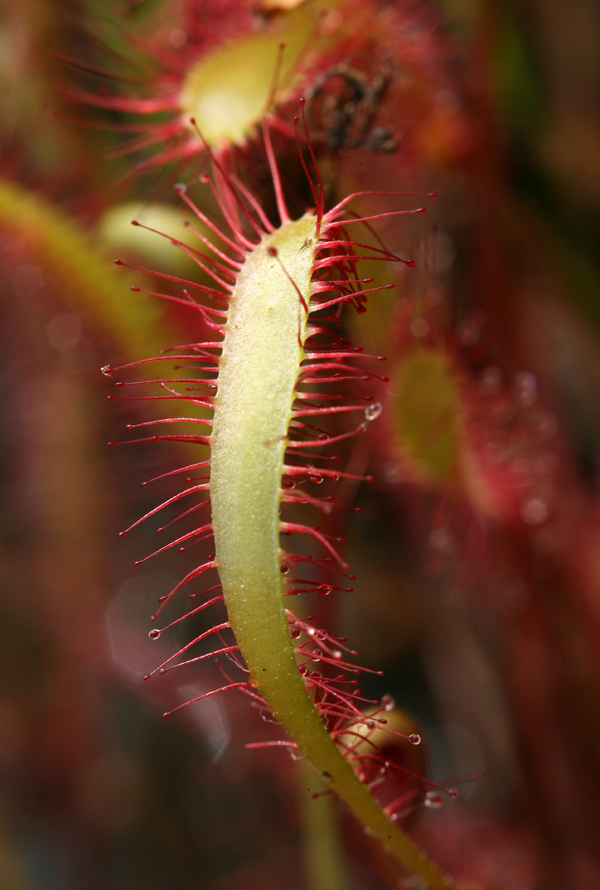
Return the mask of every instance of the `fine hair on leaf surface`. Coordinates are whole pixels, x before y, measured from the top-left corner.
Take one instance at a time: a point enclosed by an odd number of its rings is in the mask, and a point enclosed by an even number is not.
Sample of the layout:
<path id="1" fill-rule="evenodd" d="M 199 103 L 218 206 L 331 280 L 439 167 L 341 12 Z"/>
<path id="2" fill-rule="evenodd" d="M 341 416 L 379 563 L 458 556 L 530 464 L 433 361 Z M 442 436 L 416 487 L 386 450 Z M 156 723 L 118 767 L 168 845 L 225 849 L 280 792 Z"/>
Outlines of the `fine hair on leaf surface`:
<path id="1" fill-rule="evenodd" d="M 148 382 L 158 389 L 149 397 L 184 404 L 183 414 L 130 425 L 142 433 L 137 441 L 164 440 L 201 446 L 201 457 L 165 475 L 188 484 L 134 524 L 161 514 L 162 509 L 176 504 L 195 526 L 170 540 L 153 555 L 214 540 L 214 554 L 191 570 L 159 603 L 150 637 L 156 639 L 173 625 L 208 608 L 221 611 L 212 627 L 198 634 L 148 676 L 217 657 L 225 683 L 195 700 L 233 689 L 242 691 L 261 712 L 273 715 L 288 736 L 265 744 L 289 748 L 308 759 L 326 782 L 346 802 L 368 831 L 432 889 L 446 888 L 454 884 L 393 820 L 402 800 L 383 809 L 370 791 L 376 766 L 379 779 L 393 769 L 369 735 L 386 727 L 386 704 L 365 699 L 357 685 L 362 672 L 345 640 L 337 638 L 291 611 L 289 598 L 304 593 L 348 590 L 349 568 L 339 549 L 342 543 L 320 528 L 286 518 L 286 507 L 300 503 L 328 512 L 337 504 L 313 493 L 312 484 L 352 476 L 337 468 L 336 443 L 362 433 L 382 408 L 366 396 L 347 396 L 349 384 L 374 378 L 379 359 L 354 348 L 338 333 L 340 311 L 347 302 L 363 313 L 369 296 L 392 285 L 372 286 L 372 279 L 359 277 L 361 258 L 408 263 L 390 252 L 379 239 L 369 248 L 356 233 L 377 218 L 424 211 L 396 210 L 364 218 L 350 211 L 351 195 L 326 211 L 324 191 L 308 135 L 309 166 L 300 137 L 296 138 L 304 171 L 314 196 L 314 207 L 295 220 L 290 218 L 268 124 L 264 123 L 263 136 L 280 222 L 270 221 L 257 199 L 238 179 L 228 175 L 212 155 L 215 178 L 201 177 L 221 209 L 222 220 L 209 219 L 180 186 L 176 189 L 192 215 L 188 228 L 193 240 L 195 218 L 210 228 L 212 238 L 201 236 L 188 244 L 170 239 L 212 277 L 213 286 L 181 281 L 181 295 L 160 295 L 193 308 L 209 335 L 205 341 L 186 344 L 134 365 L 149 367 Z M 186 615 L 169 624 L 160 622 L 166 604 L 187 594 L 194 604 Z M 140 380 L 118 382 L 140 399 Z M 293 543 L 301 536 L 315 545 L 310 555 Z M 326 425 L 341 417 L 347 422 L 342 431 Z M 443 790 L 421 778 L 424 789 Z M 420 744 L 420 736 L 410 734 L 408 744 Z M 132 366 L 104 370 L 109 375 Z"/>

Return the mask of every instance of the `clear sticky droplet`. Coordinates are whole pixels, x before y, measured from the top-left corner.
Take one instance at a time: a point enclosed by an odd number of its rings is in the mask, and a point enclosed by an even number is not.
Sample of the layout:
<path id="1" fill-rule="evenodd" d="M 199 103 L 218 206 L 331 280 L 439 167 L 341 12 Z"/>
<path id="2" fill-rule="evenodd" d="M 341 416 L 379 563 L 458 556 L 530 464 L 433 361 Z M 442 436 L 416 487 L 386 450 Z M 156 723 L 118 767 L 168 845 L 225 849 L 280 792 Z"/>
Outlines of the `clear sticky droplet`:
<path id="1" fill-rule="evenodd" d="M 381 703 L 381 707 L 386 711 L 391 711 L 395 706 L 395 700 L 391 694 L 387 693 L 382 696 Z"/>
<path id="2" fill-rule="evenodd" d="M 157 629 L 154 629 L 149 632 L 148 637 L 152 640 L 156 640 L 160 637 L 161 631 Z"/>
<path id="3" fill-rule="evenodd" d="M 422 739 L 420 735 L 416 733 L 411 733 L 408 737 L 409 742 L 414 745 L 418 745 L 421 743 Z"/>
<path id="4" fill-rule="evenodd" d="M 440 808 L 443 804 L 444 800 L 441 794 L 434 791 L 430 791 L 426 793 L 424 801 L 425 806 L 431 808 L 435 809 Z"/>
<path id="5" fill-rule="evenodd" d="M 375 402 L 365 408 L 365 417 L 368 422 L 372 421 L 379 417 L 383 410 L 383 406 L 379 402 Z"/>

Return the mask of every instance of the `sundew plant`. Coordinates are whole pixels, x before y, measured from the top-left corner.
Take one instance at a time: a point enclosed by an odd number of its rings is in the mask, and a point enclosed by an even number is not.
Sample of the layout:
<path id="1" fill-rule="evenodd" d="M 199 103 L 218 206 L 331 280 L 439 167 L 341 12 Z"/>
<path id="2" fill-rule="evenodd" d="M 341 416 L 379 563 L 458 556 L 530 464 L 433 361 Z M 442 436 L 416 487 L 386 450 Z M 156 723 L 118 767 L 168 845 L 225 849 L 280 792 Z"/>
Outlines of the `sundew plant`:
<path id="1" fill-rule="evenodd" d="M 255 196 L 237 179 L 233 180 L 212 155 L 218 185 L 203 175 L 218 204 L 223 222 L 217 225 L 194 204 L 181 186 L 176 189 L 191 211 L 212 233 L 210 240 L 188 225 L 201 240 L 201 249 L 175 241 L 212 278 L 215 288 L 182 281 L 182 296 L 162 296 L 194 307 L 211 333 L 211 340 L 188 344 L 141 364 L 159 370 L 159 396 L 205 411 L 205 416 L 178 416 L 131 425 L 135 428 L 159 430 L 151 439 L 194 443 L 211 449 L 211 457 L 170 472 L 173 477 L 191 473 L 198 483 L 179 492 L 142 518 L 146 520 L 172 504 L 182 502 L 187 516 L 211 509 L 197 527 L 166 544 L 157 553 L 214 539 L 214 555 L 183 578 L 161 603 L 152 620 L 159 623 L 162 609 L 194 580 L 206 578 L 204 591 L 191 593 L 192 600 L 203 599 L 188 615 L 225 604 L 226 616 L 163 662 L 153 673 L 162 673 L 210 658 L 228 656 L 231 668 L 218 661 L 227 684 L 188 703 L 230 690 L 241 690 L 282 725 L 289 738 L 260 744 L 287 748 L 310 761 L 330 789 L 338 792 L 371 834 L 432 889 L 454 885 L 394 821 L 405 801 L 401 797 L 382 808 L 370 793 L 369 785 L 395 769 L 371 738 L 376 729 L 386 730 L 388 703 L 366 700 L 356 686 L 361 671 L 346 643 L 291 611 L 291 597 L 310 592 L 327 593 L 344 589 L 340 581 L 353 578 L 336 540 L 316 526 L 286 520 L 281 514 L 288 504 L 307 504 L 327 513 L 338 506 L 333 498 L 313 494 L 314 483 L 354 477 L 332 465 L 337 442 L 359 434 L 381 413 L 381 405 L 369 397 L 340 393 L 340 384 L 371 378 L 376 358 L 353 346 L 338 333 L 340 309 L 350 303 L 361 313 L 369 297 L 392 284 L 370 287 L 373 278 L 360 278 L 361 259 L 414 264 L 394 255 L 383 246 L 368 247 L 353 234 L 381 217 L 423 212 L 423 208 L 390 211 L 363 219 L 350 208 L 360 194 L 348 196 L 328 211 L 317 165 L 312 178 L 297 134 L 298 149 L 316 204 L 298 219 L 290 219 L 267 120 L 263 122 L 263 135 L 279 216 L 279 226 L 269 220 Z M 309 536 L 318 548 L 314 555 L 289 549 L 287 537 Z M 318 425 L 341 415 L 351 419 L 350 429 L 337 434 Z M 174 362 L 191 376 L 162 378 L 161 370 Z M 157 639 L 173 625 L 150 630 L 150 639 Z M 210 651 L 197 654 L 199 643 L 217 641 Z M 415 732 L 405 738 L 413 745 L 422 743 Z M 316 580 L 307 569 L 315 569 L 328 580 Z M 181 424 L 199 427 L 199 432 L 181 431 Z M 107 376 L 128 370 L 104 367 Z M 316 159 L 307 133 L 310 161 Z"/>

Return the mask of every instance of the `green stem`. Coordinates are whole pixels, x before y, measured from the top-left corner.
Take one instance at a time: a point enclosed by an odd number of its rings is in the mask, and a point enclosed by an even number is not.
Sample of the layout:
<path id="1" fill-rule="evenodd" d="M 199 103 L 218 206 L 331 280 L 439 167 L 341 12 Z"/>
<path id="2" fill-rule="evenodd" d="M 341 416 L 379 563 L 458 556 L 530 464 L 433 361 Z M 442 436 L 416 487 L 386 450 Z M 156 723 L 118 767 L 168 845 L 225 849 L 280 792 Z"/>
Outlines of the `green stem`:
<path id="1" fill-rule="evenodd" d="M 331 738 L 308 694 L 295 659 L 284 606 L 280 546 L 280 507 L 283 466 L 294 397 L 304 351 L 308 317 L 298 292 L 308 306 L 311 294 L 311 279 L 317 245 L 314 216 L 307 215 L 267 236 L 245 261 L 231 298 L 219 371 L 212 440 L 211 498 L 217 562 L 230 623 L 254 684 L 283 728 L 330 786 L 349 805 L 369 833 L 377 837 L 405 867 L 422 878 L 432 890 L 447 890 L 453 883 L 401 829 L 390 821 Z M 275 247 L 277 257 L 268 251 Z"/>
<path id="2" fill-rule="evenodd" d="M 297 773 L 299 785 L 299 793 L 302 816 L 305 860 L 309 890 L 348 890 L 348 884 L 346 880 L 338 821 L 338 812 L 335 799 L 329 794 L 327 786 L 306 760 L 297 763 Z"/>

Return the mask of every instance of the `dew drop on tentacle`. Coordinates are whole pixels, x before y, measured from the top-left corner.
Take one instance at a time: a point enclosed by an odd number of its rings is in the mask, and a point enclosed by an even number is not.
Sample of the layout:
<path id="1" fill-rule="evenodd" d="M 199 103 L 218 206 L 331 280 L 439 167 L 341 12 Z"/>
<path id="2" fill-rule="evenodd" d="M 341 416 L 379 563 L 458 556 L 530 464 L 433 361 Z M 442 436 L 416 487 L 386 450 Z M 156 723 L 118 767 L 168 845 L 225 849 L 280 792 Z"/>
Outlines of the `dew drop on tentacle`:
<path id="1" fill-rule="evenodd" d="M 386 711 L 390 711 L 394 709 L 395 705 L 395 701 L 392 695 L 387 693 L 382 696 L 381 703 L 381 707 Z"/>
<path id="2" fill-rule="evenodd" d="M 157 629 L 152 629 L 148 634 L 149 639 L 154 640 L 160 639 L 159 638 L 161 634 L 161 631 Z"/>
<path id="3" fill-rule="evenodd" d="M 382 403 L 376 402 L 365 408 L 365 419 L 368 421 L 372 421 L 376 419 L 381 415 L 383 408 Z"/>
<path id="4" fill-rule="evenodd" d="M 429 808 L 433 809 L 437 809 L 441 807 L 444 802 L 444 798 L 440 793 L 433 791 L 428 791 L 425 796 L 424 801 L 424 805 Z"/>
<path id="5" fill-rule="evenodd" d="M 418 745 L 421 743 L 422 739 L 420 735 L 415 733 L 413 733 L 408 736 L 409 743 L 410 742 L 414 745 Z"/>

